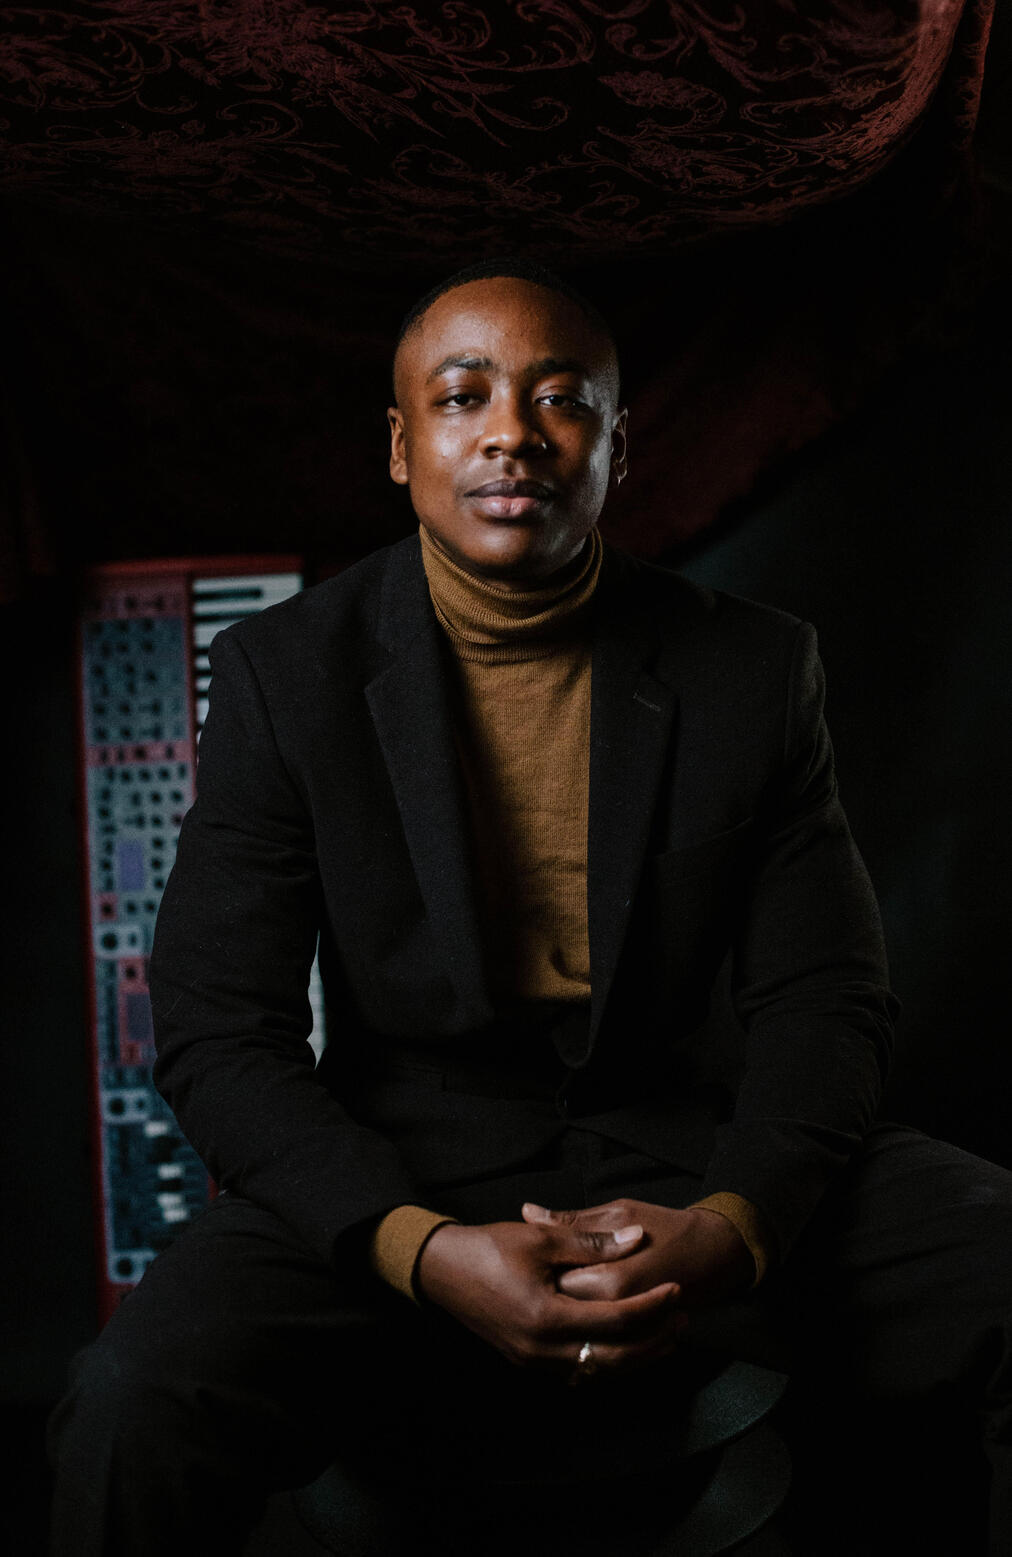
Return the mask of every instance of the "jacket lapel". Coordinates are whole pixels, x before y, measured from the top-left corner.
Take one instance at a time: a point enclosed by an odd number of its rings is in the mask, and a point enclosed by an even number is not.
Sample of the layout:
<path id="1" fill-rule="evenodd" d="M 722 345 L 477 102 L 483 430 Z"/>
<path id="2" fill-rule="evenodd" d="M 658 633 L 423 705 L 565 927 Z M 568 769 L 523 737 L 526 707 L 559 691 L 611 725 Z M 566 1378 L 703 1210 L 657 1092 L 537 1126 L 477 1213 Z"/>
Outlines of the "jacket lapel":
<path id="1" fill-rule="evenodd" d="M 626 602 L 624 584 L 626 570 L 616 554 L 607 552 L 600 582 L 593 654 L 588 849 L 588 911 L 592 996 L 587 1056 L 596 1038 L 621 952 L 649 838 L 657 789 L 668 753 L 677 698 L 671 687 L 651 673 L 658 648 L 643 617 L 643 603 Z"/>
<path id="2" fill-rule="evenodd" d="M 467 847 L 468 825 L 454 737 L 447 668 L 437 620 L 431 606 L 418 538 L 392 550 L 381 596 L 378 635 L 391 658 L 364 689 L 392 784 L 413 866 L 433 933 L 442 949 L 458 998 L 461 1027 L 477 1027 L 491 1020 L 492 1013 L 483 975 L 474 883 Z"/>
<path id="3" fill-rule="evenodd" d="M 407 843 L 429 920 L 459 997 L 461 1026 L 482 1027 L 493 1015 L 484 977 L 474 879 L 467 848 L 468 824 L 454 736 L 445 650 L 428 591 L 417 538 L 392 550 L 380 602 L 378 636 L 389 658 L 366 688 L 366 696 L 393 787 Z M 588 910 L 592 995 L 586 1058 L 598 1032 L 622 948 L 650 834 L 657 790 L 668 754 L 677 697 L 670 685 L 653 674 L 658 644 L 643 616 L 643 597 L 627 597 L 627 566 L 621 556 L 606 550 L 595 613 L 592 684 L 588 858 Z"/>

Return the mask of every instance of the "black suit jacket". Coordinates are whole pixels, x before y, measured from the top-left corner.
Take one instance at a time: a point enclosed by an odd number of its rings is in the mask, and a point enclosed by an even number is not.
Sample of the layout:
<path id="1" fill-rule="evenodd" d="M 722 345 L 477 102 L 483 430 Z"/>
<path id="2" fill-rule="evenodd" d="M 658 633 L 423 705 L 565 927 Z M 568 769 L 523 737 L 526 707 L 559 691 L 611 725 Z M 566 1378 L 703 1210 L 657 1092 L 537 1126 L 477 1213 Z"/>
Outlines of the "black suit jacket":
<path id="1" fill-rule="evenodd" d="M 151 965 L 160 1087 L 214 1177 L 280 1213 L 323 1257 L 335 1257 L 339 1239 L 404 1201 L 439 1205 L 439 1188 L 521 1163 L 574 1120 L 704 1176 L 701 1193 L 731 1189 L 759 1205 L 786 1252 L 834 1174 L 871 1124 L 887 1062 L 892 1016 L 877 908 L 837 799 L 813 629 L 781 613 L 707 590 L 607 549 L 595 602 L 593 632 L 588 912 L 593 996 L 588 1020 L 555 1029 L 567 1080 L 562 1103 L 510 1071 L 509 1029 L 487 991 L 461 784 L 452 730 L 452 679 L 415 537 L 219 635 L 213 646 L 210 712 L 202 735 L 197 801 L 185 820 L 159 918 Z M 732 1118 L 725 1117 L 712 1078 L 704 1022 L 715 978 L 728 953 L 747 1059 Z M 329 1049 L 314 1072 L 306 987 L 318 936 L 328 1004 Z M 456 1086 L 452 1078 L 481 1070 L 488 1056 L 493 1084 Z"/>

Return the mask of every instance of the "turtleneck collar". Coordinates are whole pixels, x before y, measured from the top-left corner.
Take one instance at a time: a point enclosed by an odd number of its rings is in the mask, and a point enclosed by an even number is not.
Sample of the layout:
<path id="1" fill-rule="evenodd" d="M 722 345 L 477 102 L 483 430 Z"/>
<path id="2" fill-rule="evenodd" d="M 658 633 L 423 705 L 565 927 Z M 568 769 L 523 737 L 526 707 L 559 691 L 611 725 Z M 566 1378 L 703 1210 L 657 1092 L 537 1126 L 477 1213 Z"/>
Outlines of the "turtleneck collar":
<path id="1" fill-rule="evenodd" d="M 587 612 L 599 575 L 604 546 L 595 526 L 579 556 L 541 585 L 516 589 L 469 574 L 445 554 L 424 526 L 419 526 L 423 561 L 435 612 L 458 652 L 463 658 L 493 661 L 538 658 L 551 653 L 561 637 L 568 636 Z"/>

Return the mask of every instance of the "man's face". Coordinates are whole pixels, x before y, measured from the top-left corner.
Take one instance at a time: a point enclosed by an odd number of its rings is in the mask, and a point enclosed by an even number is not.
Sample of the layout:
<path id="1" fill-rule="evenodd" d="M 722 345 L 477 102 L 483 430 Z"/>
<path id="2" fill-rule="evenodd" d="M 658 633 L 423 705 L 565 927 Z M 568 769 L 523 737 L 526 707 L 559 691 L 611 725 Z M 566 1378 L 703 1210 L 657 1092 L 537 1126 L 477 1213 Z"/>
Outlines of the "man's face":
<path id="1" fill-rule="evenodd" d="M 504 582 L 545 578 L 576 556 L 601 512 L 610 481 L 625 475 L 625 411 L 617 408 L 618 375 L 612 347 L 576 304 L 555 292 L 518 278 L 495 278 L 465 284 L 439 297 L 401 344 L 395 364 L 396 405 L 388 411 L 392 436 L 390 469 L 393 481 L 408 485 L 416 515 L 444 551 L 469 573 Z"/>

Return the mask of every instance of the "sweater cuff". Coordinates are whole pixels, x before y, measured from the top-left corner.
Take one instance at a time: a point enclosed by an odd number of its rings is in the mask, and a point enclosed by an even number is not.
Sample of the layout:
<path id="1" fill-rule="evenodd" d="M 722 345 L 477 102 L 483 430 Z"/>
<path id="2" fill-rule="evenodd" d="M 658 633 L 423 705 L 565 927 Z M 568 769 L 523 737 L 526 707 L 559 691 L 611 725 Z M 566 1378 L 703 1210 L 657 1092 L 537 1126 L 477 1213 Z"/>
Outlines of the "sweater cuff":
<path id="1" fill-rule="evenodd" d="M 458 1220 L 414 1205 L 401 1205 L 383 1217 L 373 1232 L 369 1247 L 369 1262 L 376 1275 L 416 1303 L 418 1298 L 414 1285 L 414 1272 L 422 1248 L 431 1234 L 438 1227 Z"/>
<path id="2" fill-rule="evenodd" d="M 772 1251 L 772 1240 L 758 1208 L 745 1198 L 731 1192 L 721 1192 L 707 1196 L 689 1208 L 706 1209 L 717 1213 L 732 1223 L 747 1246 L 754 1260 L 756 1272 L 752 1287 L 760 1283 L 769 1265 Z"/>

